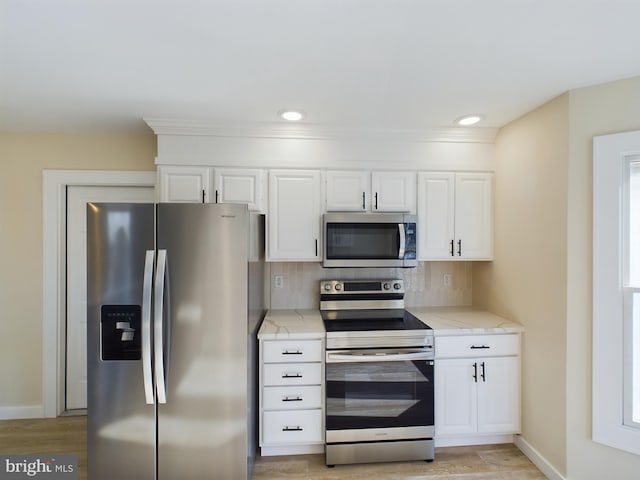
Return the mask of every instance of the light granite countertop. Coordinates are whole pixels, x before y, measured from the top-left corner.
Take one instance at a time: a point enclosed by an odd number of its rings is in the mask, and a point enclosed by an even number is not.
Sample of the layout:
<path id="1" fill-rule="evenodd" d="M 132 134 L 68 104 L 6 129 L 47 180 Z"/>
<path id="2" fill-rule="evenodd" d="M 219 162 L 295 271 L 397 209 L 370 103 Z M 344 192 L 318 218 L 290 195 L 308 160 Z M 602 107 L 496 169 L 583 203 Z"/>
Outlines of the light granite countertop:
<path id="1" fill-rule="evenodd" d="M 521 333 L 525 330 L 522 325 L 486 311 L 481 311 L 471 307 L 411 307 L 406 309 L 432 328 L 436 336 L 491 334 L 510 333 Z M 311 309 L 300 309 L 298 310 L 269 310 L 258 333 L 258 339 L 309 339 L 324 338 L 325 330 L 319 310 Z"/>
<path id="2" fill-rule="evenodd" d="M 258 338 L 262 340 L 305 339 L 313 339 L 324 338 L 325 334 L 324 325 L 319 310 L 309 309 L 301 309 L 299 310 L 269 310 L 264 319 L 258 333 Z"/>
<path id="3" fill-rule="evenodd" d="M 435 336 L 463 335 L 476 334 L 519 333 L 525 332 L 523 326 L 507 319 L 486 311 L 481 311 L 471 307 L 412 307 L 406 309 L 432 328 Z"/>

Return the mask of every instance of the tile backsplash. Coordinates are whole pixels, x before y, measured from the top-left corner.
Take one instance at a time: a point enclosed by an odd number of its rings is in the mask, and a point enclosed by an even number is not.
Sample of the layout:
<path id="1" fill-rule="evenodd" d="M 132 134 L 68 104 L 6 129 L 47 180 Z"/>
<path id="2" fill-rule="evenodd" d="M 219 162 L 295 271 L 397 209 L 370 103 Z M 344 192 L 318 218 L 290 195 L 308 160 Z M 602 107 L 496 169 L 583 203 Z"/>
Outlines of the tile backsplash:
<path id="1" fill-rule="evenodd" d="M 472 262 L 420 262 L 416 268 L 324 268 L 318 263 L 296 262 L 266 263 L 266 268 L 270 278 L 270 309 L 317 309 L 319 305 L 319 281 L 329 279 L 379 279 L 402 278 L 405 283 L 405 303 L 406 307 L 419 306 L 469 306 L 472 302 Z M 444 274 L 451 274 L 451 286 L 444 286 Z M 277 289 L 275 277 L 282 276 L 282 286 Z"/>

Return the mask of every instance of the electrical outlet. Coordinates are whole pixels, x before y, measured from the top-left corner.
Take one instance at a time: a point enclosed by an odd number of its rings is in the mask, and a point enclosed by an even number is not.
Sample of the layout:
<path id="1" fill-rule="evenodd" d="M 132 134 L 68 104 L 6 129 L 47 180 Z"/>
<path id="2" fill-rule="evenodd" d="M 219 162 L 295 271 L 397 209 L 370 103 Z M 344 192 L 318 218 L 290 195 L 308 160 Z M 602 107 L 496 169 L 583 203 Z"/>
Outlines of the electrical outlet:
<path id="1" fill-rule="evenodd" d="M 275 274 L 274 279 L 275 288 L 279 289 L 283 288 L 284 284 L 284 279 L 283 275 L 276 275 Z"/>
<path id="2" fill-rule="evenodd" d="M 452 285 L 452 274 L 448 273 L 444 273 L 446 274 L 443 274 L 443 283 L 444 287 L 451 287 Z"/>

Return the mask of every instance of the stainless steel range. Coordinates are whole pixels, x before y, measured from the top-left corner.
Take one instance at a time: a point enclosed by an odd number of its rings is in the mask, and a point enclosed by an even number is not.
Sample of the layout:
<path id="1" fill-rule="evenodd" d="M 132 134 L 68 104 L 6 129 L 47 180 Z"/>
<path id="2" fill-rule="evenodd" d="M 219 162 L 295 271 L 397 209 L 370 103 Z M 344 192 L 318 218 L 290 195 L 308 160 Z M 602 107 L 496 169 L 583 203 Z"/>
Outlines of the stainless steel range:
<path id="1" fill-rule="evenodd" d="M 332 466 L 338 464 L 417 460 L 433 461 L 434 457 L 434 390 L 433 386 L 434 358 L 432 329 L 404 309 L 404 284 L 402 279 L 387 280 L 330 280 L 321 282 L 320 308 L 326 331 L 326 464 Z"/>

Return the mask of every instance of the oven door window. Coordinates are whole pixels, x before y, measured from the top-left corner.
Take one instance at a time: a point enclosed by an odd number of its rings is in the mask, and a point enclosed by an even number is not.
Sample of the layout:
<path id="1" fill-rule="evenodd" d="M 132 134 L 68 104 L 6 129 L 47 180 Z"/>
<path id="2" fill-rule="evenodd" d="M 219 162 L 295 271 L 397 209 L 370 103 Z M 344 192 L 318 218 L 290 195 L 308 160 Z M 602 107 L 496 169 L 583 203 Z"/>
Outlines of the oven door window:
<path id="1" fill-rule="evenodd" d="M 433 361 L 413 361 L 364 362 L 342 363 L 327 363 L 326 368 L 326 390 L 327 394 L 326 413 L 326 429 L 331 430 L 399 427 L 423 426 L 433 425 L 434 418 L 433 399 Z"/>
<path id="2" fill-rule="evenodd" d="M 328 223 L 326 231 L 327 238 L 326 243 L 326 258 L 330 260 L 359 259 L 397 259 L 400 251 L 400 238 L 398 224 L 388 223 L 365 223 L 361 224 L 353 223 L 348 224 L 336 223 Z"/>

